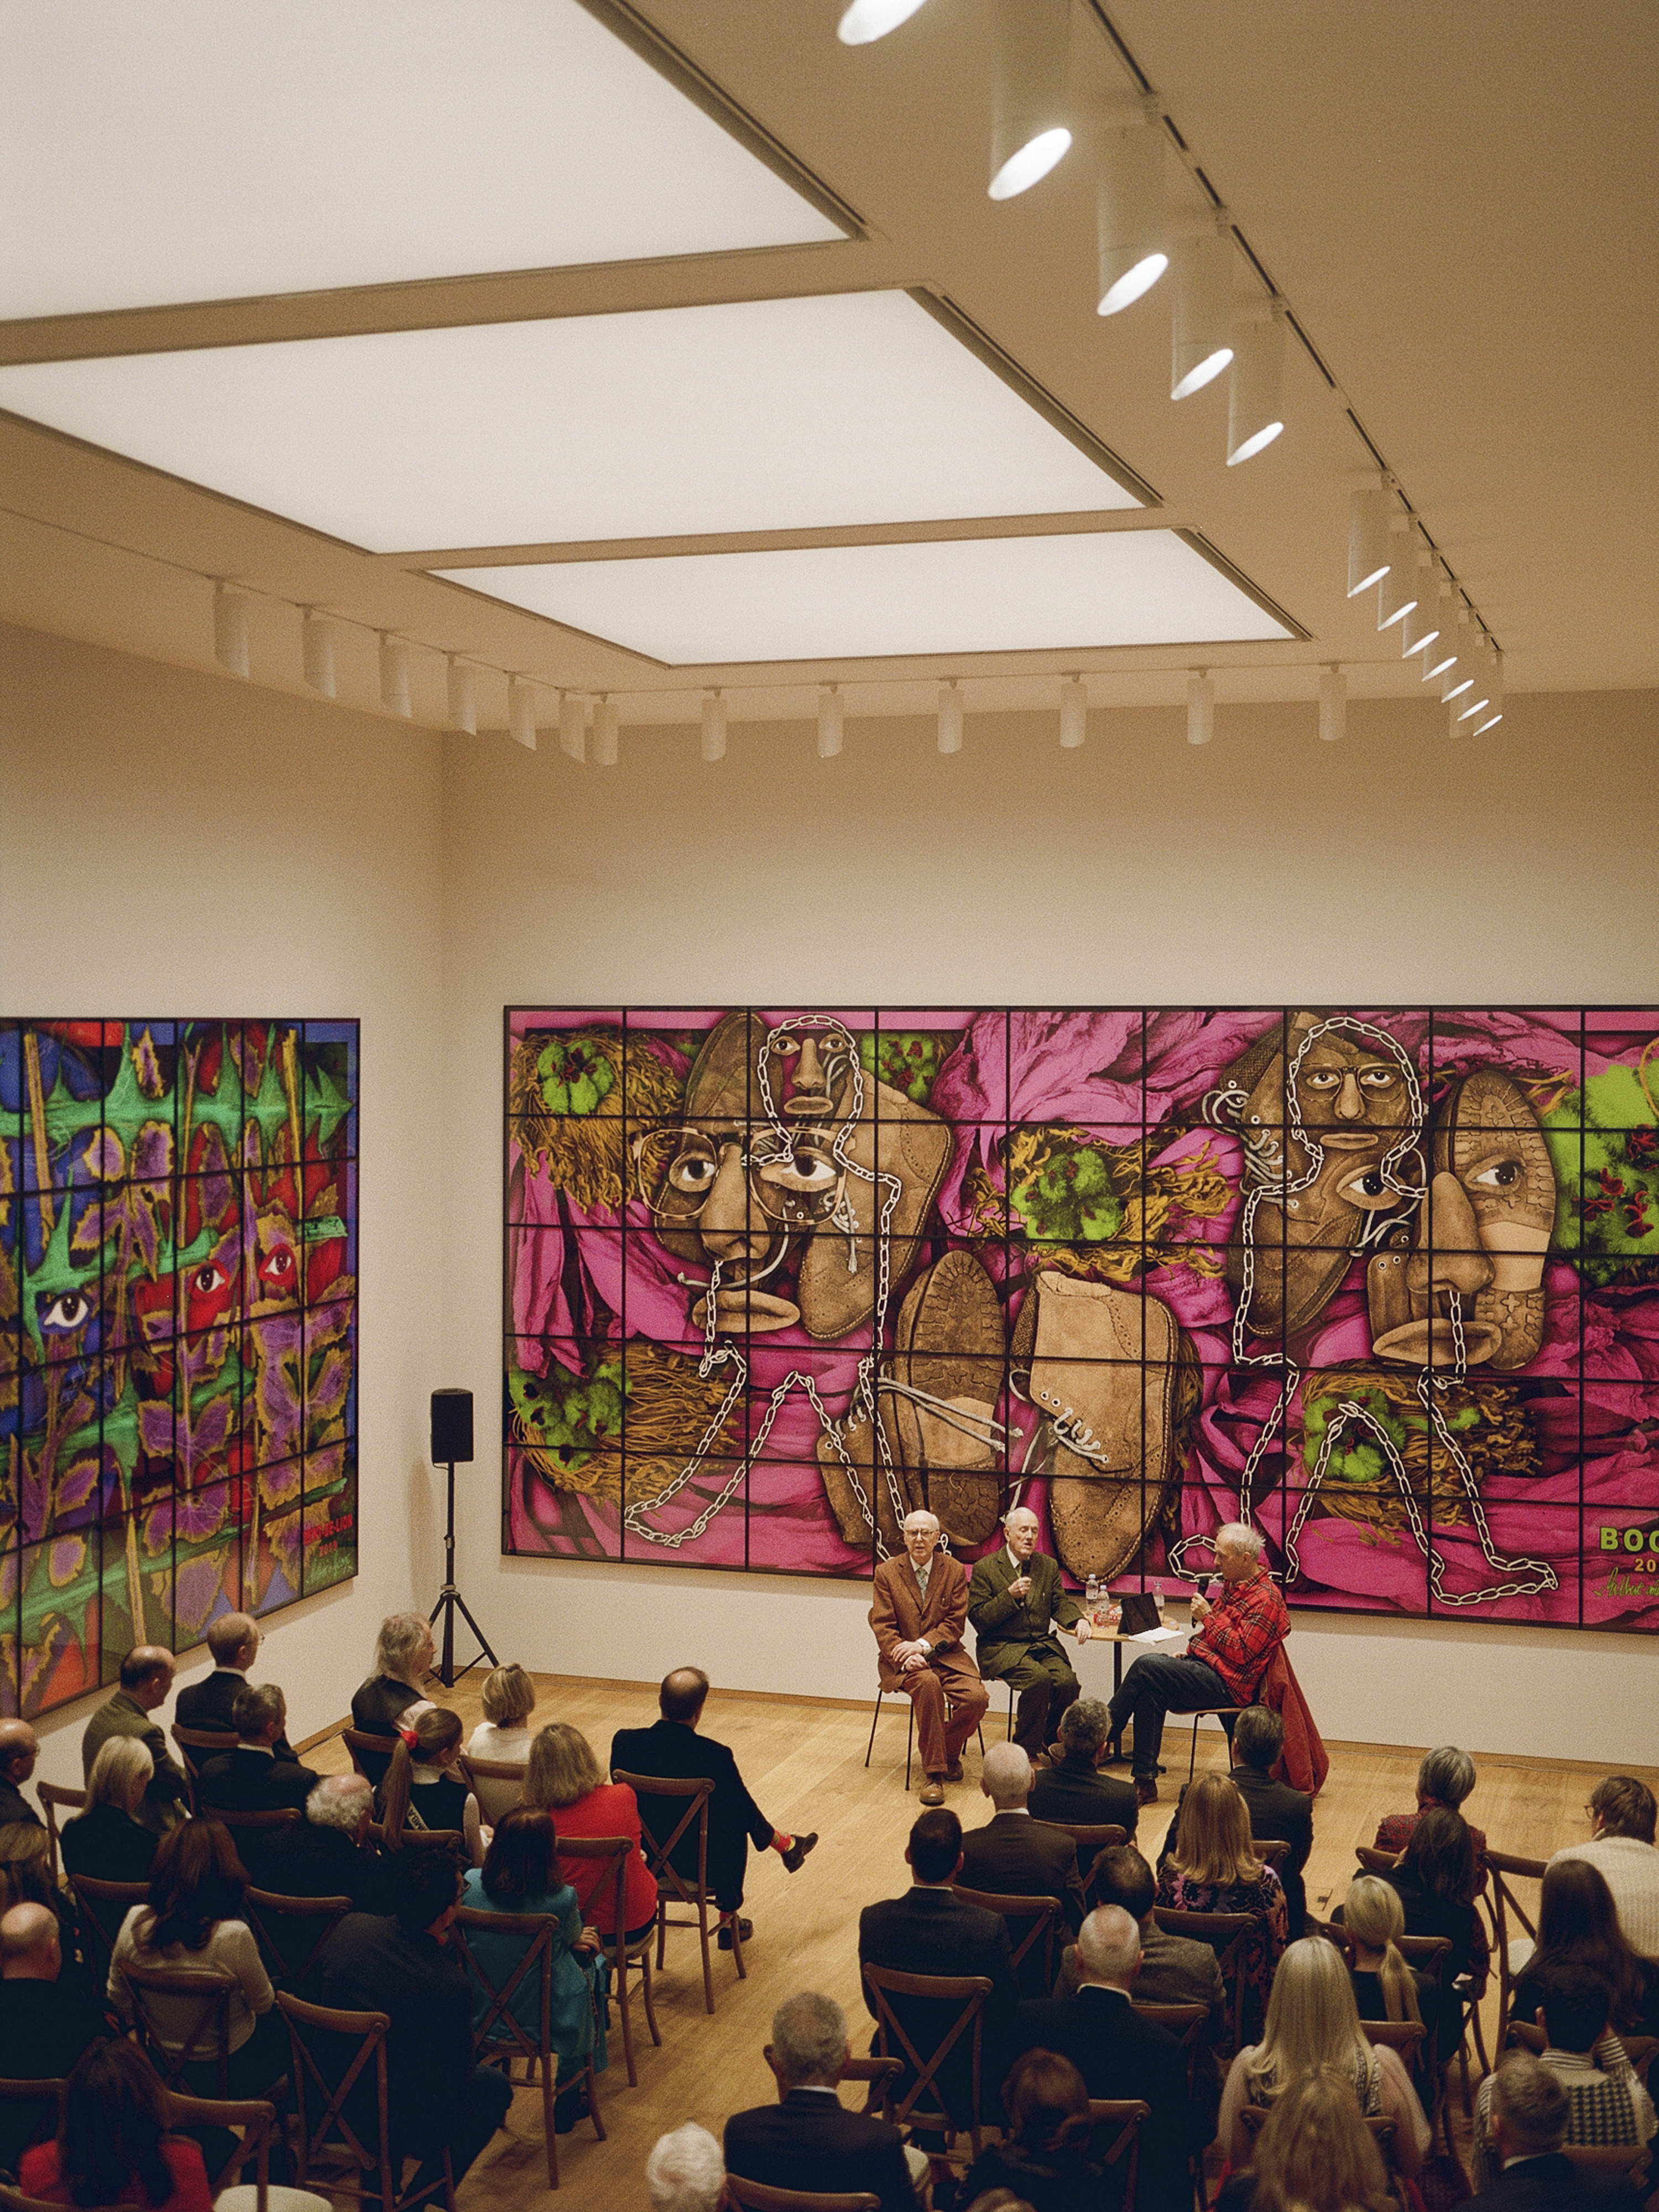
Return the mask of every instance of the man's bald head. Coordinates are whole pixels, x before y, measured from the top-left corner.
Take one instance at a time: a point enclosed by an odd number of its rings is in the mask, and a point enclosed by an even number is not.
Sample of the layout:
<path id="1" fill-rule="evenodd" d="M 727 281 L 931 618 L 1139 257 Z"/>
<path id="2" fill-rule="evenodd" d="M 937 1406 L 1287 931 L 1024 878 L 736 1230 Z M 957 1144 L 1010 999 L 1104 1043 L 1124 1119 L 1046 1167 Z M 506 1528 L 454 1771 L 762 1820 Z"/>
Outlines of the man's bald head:
<path id="1" fill-rule="evenodd" d="M 1018 1506 L 1010 1510 L 1004 1516 L 1002 1524 L 1005 1529 L 1011 1531 L 1017 1526 L 1023 1527 L 1028 1524 L 1034 1528 L 1039 1526 L 1037 1516 L 1031 1509 L 1023 1506 Z"/>
<path id="2" fill-rule="evenodd" d="M 700 1714 L 710 1687 L 708 1676 L 698 1668 L 683 1668 L 675 1669 L 665 1677 L 659 1689 L 659 1710 L 664 1718 L 682 1723 L 694 1723 Z"/>
<path id="3" fill-rule="evenodd" d="M 1077 1941 L 1078 1958 L 1085 1981 L 1127 1988 L 1138 1967 L 1141 1948 L 1139 1926 L 1127 1911 L 1116 1905 L 1097 1908 L 1084 1919 Z"/>
<path id="4" fill-rule="evenodd" d="M 0 1778 L 17 1787 L 32 1777 L 39 1753 L 39 1744 L 34 1730 L 27 1722 L 16 1717 L 0 1721 Z"/>
<path id="5" fill-rule="evenodd" d="M 5 1979 L 56 1980 L 61 1963 L 58 1916 L 48 1907 L 37 1902 L 24 1902 L 13 1906 L 0 1917 L 0 1972 Z"/>
<path id="6" fill-rule="evenodd" d="M 1030 1761 L 1025 1751 L 1016 1743 L 1006 1742 L 993 1745 L 985 1753 L 981 1769 L 981 1789 L 1000 1811 L 1018 1808 L 1025 1805 L 1034 1778 Z"/>
<path id="7" fill-rule="evenodd" d="M 173 1655 L 160 1645 L 144 1644 L 132 1648 L 122 1660 L 119 1670 L 119 1687 L 144 1710 L 154 1711 L 165 1702 L 171 1691 L 176 1665 Z"/>

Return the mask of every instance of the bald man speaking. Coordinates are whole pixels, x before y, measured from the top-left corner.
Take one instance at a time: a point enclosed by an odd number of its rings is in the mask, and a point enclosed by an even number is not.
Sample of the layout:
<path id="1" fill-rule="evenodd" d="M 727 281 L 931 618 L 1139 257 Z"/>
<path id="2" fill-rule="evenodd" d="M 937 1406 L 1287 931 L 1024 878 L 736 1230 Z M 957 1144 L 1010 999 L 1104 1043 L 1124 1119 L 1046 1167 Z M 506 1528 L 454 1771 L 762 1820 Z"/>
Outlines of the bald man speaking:
<path id="1" fill-rule="evenodd" d="M 1080 1603 L 1063 1592 L 1058 1563 L 1036 1551 L 1038 1518 L 1029 1508 L 1015 1507 L 1003 1517 L 1004 1547 L 974 1565 L 969 1592 L 968 1617 L 977 1635 L 977 1664 L 984 1678 L 1008 1680 L 1017 1695 L 1015 1740 L 1034 1761 L 1045 1750 L 1066 1707 L 1079 1695 L 1080 1686 L 1053 1627 L 1072 1628 L 1079 1644 L 1089 1639 L 1091 1627 Z"/>

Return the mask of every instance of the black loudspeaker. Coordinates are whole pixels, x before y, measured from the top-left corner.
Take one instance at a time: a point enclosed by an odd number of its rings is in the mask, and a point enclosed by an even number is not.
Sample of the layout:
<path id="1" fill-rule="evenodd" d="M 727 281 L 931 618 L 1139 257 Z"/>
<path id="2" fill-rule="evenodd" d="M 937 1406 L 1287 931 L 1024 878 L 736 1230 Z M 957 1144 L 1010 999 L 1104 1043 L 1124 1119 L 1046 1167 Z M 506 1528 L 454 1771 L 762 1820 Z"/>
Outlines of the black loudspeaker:
<path id="1" fill-rule="evenodd" d="M 431 1460 L 434 1466 L 471 1462 L 473 1458 L 473 1401 L 471 1390 L 447 1388 L 432 1392 L 430 1405 L 431 1434 Z"/>

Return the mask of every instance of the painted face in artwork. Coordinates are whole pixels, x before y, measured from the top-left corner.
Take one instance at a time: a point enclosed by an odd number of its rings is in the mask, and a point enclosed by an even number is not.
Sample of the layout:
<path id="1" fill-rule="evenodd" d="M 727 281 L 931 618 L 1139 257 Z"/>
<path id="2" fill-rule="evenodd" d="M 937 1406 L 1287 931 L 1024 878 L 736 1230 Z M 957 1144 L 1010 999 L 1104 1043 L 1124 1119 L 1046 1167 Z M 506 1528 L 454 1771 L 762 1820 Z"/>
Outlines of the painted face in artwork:
<path id="1" fill-rule="evenodd" d="M 1293 1080 L 1293 1093 L 1305 1133 L 1327 1149 L 1358 1152 L 1377 1151 L 1379 1133 L 1390 1137 L 1407 1122 L 1410 1113 L 1409 1091 L 1402 1069 L 1394 1058 L 1335 1031 L 1319 1037 L 1308 1047 Z"/>

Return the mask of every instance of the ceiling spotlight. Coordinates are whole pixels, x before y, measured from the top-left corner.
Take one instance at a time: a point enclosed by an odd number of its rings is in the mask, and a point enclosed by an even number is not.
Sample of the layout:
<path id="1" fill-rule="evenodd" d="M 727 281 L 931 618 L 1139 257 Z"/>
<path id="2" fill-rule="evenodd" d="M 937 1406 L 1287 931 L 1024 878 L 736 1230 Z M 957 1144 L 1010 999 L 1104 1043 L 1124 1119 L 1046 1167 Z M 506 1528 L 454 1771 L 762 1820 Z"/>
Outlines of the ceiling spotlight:
<path id="1" fill-rule="evenodd" d="M 601 694 L 595 704 L 592 724 L 592 759 L 596 764 L 607 767 L 617 766 L 619 754 L 619 710 L 617 702 L 609 696 Z"/>
<path id="2" fill-rule="evenodd" d="M 1088 702 L 1087 685 L 1082 679 L 1073 677 L 1063 680 L 1060 688 L 1060 744 L 1062 749 L 1071 750 L 1083 747 L 1086 738 Z"/>
<path id="3" fill-rule="evenodd" d="M 1440 586 L 1437 601 L 1438 626 L 1437 637 L 1425 653 L 1422 680 L 1427 683 L 1443 677 L 1457 664 L 1456 612 L 1459 598 L 1454 586 L 1445 582 Z"/>
<path id="4" fill-rule="evenodd" d="M 993 103 L 990 198 L 999 202 L 1029 190 L 1051 171 L 1071 147 L 1073 135 L 1066 121 L 1070 0 L 997 0 L 997 72 Z"/>
<path id="5" fill-rule="evenodd" d="M 1215 228 L 1178 243 L 1174 254 L 1175 300 L 1174 303 L 1171 398 L 1177 401 L 1192 395 L 1218 377 L 1233 358 L 1231 297 L 1232 245 L 1224 211 L 1218 211 Z"/>
<path id="6" fill-rule="evenodd" d="M 250 673 L 246 596 L 216 584 L 213 605 L 215 659 L 230 672 L 246 680 Z"/>
<path id="7" fill-rule="evenodd" d="M 1387 488 L 1373 488 L 1353 492 L 1350 503 L 1349 573 L 1347 597 L 1352 599 L 1378 582 L 1387 573 L 1395 556 L 1391 531 L 1392 500 Z"/>
<path id="8" fill-rule="evenodd" d="M 844 9 L 837 27 L 837 36 L 842 44 L 854 46 L 872 43 L 887 35 L 918 11 L 924 0 L 853 0 Z"/>
<path id="9" fill-rule="evenodd" d="M 1273 300 L 1268 322 L 1251 325 L 1240 332 L 1231 367 L 1227 465 L 1235 466 L 1259 453 L 1277 439 L 1285 428 L 1282 391 L 1285 350 L 1285 307 L 1280 299 Z"/>
<path id="10" fill-rule="evenodd" d="M 1190 745 L 1200 746 L 1208 744 L 1214 735 L 1215 684 L 1212 678 L 1202 671 L 1188 675 L 1187 693 L 1188 707 L 1187 739 Z"/>
<path id="11" fill-rule="evenodd" d="M 817 748 L 819 758 L 838 757 L 842 749 L 844 729 L 844 700 L 839 687 L 832 686 L 820 690 L 817 705 Z"/>
<path id="12" fill-rule="evenodd" d="M 310 608 L 302 610 L 302 667 L 305 684 L 321 696 L 332 699 L 337 696 L 336 662 L 337 623 Z"/>
<path id="13" fill-rule="evenodd" d="M 1340 667 L 1334 664 L 1321 672 L 1319 682 L 1318 731 L 1321 741 L 1337 742 L 1345 738 L 1347 696 L 1346 678 Z"/>
<path id="14" fill-rule="evenodd" d="M 939 752 L 943 755 L 955 754 L 962 750 L 963 739 L 963 696 L 958 682 L 953 679 L 939 688 L 937 704 L 937 742 Z"/>
<path id="15" fill-rule="evenodd" d="M 510 733 L 514 741 L 526 750 L 532 752 L 537 750 L 537 702 L 534 685 L 529 679 L 514 676 L 508 678 L 508 716 Z"/>
<path id="16" fill-rule="evenodd" d="M 1504 680 L 1503 657 L 1488 638 L 1482 682 L 1477 688 L 1485 688 L 1489 693 L 1487 711 L 1474 720 L 1471 735 L 1480 736 L 1500 721 L 1504 715 Z"/>
<path id="17" fill-rule="evenodd" d="M 1417 561 L 1414 586 L 1418 598 L 1401 622 L 1401 656 L 1403 659 L 1432 646 L 1440 635 L 1437 594 L 1434 584 L 1434 566 L 1431 555 L 1419 551 Z"/>
<path id="18" fill-rule="evenodd" d="M 1099 261 L 1098 314 L 1114 315 L 1139 300 L 1163 275 L 1169 265 L 1164 182 L 1164 134 L 1157 101 L 1148 101 L 1142 124 L 1106 132 L 1097 200 L 1097 238 Z"/>
<path id="19" fill-rule="evenodd" d="M 587 702 L 580 692 L 567 690 L 561 693 L 558 719 L 558 741 L 560 751 L 576 763 L 585 763 L 586 756 L 586 740 Z"/>
<path id="20" fill-rule="evenodd" d="M 477 735 L 477 696 L 476 669 L 453 654 L 447 657 L 447 681 L 448 726 L 453 730 L 470 735 Z"/>
<path id="21" fill-rule="evenodd" d="M 1400 519 L 1397 528 L 1391 528 L 1392 562 L 1379 584 L 1377 629 L 1379 633 L 1405 617 L 1418 604 L 1418 589 L 1413 536 L 1409 522 Z"/>
<path id="22" fill-rule="evenodd" d="M 404 719 L 412 718 L 408 646 L 403 640 L 381 633 L 379 646 L 380 690 L 382 704 L 390 712 Z"/>
<path id="23" fill-rule="evenodd" d="M 726 751 L 727 726 L 726 702 L 722 692 L 716 690 L 705 693 L 702 704 L 701 753 L 703 762 L 713 763 L 724 759 Z"/>

